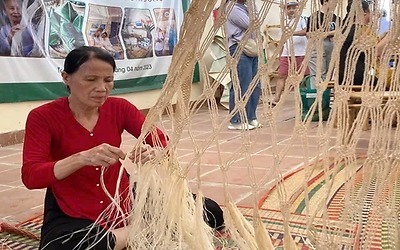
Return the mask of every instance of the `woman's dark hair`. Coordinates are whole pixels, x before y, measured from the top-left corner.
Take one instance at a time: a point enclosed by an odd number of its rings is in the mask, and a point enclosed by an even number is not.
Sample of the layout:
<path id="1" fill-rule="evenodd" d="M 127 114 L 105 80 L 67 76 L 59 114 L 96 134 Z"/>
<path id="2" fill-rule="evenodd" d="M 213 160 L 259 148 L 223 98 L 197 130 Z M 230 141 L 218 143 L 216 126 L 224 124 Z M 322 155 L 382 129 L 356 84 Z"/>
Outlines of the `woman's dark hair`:
<path id="1" fill-rule="evenodd" d="M 322 5 L 326 2 L 329 2 L 329 0 L 320 0 L 320 4 Z"/>
<path id="2" fill-rule="evenodd" d="M 363 11 L 366 13 L 370 12 L 369 5 L 369 3 L 367 1 L 363 0 L 359 1 L 361 2 L 361 6 Z M 348 3 L 348 4 L 346 8 L 347 13 L 349 13 L 351 11 L 351 7 L 353 3 L 353 1 L 351 0 Z"/>
<path id="3" fill-rule="evenodd" d="M 363 0 L 364 1 L 361 1 L 362 10 L 366 13 L 370 12 L 369 3 L 367 1 Z"/>
<path id="4" fill-rule="evenodd" d="M 89 46 L 83 46 L 81 47 L 73 50 L 69 53 L 65 59 L 64 64 L 64 69 L 63 69 L 66 73 L 71 74 L 75 73 L 80 67 L 82 64 L 93 58 L 95 58 L 103 61 L 110 64 L 112 67 L 114 72 L 116 68 L 116 66 L 115 61 L 111 54 L 109 53 L 105 50 L 101 48 Z"/>

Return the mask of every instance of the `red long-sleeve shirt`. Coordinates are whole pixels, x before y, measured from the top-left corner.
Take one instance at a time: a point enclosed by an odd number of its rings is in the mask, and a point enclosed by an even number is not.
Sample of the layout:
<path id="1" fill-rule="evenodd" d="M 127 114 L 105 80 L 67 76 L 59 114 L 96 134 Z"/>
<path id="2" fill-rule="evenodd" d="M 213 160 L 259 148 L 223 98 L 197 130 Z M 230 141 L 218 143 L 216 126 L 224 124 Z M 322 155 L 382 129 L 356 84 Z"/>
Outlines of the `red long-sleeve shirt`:
<path id="1" fill-rule="evenodd" d="M 119 148 L 122 140 L 121 135 L 125 130 L 137 138 L 140 134 L 145 117 L 136 107 L 126 100 L 119 98 L 109 97 L 99 109 L 99 117 L 94 129 L 90 132 L 77 122 L 70 109 L 67 98 L 61 98 L 34 109 L 29 113 L 26 124 L 23 152 L 22 181 L 28 189 L 51 188 L 59 206 L 64 213 L 72 217 L 89 219 L 95 221 L 104 210 L 110 205 L 111 201 L 101 187 L 101 167 L 91 166 L 85 166 L 62 180 L 56 180 L 53 169 L 56 162 L 74 154 L 94 147 L 103 143 L 107 143 Z M 116 192 L 116 184 L 122 163 L 118 162 L 105 169 L 104 182 L 109 193 L 114 196 Z M 129 181 L 127 173 L 123 170 L 119 191 L 122 207 L 126 213 L 129 207 L 128 196 Z M 157 133 L 163 147 L 166 145 L 166 138 L 159 129 Z M 150 135 L 145 141 L 154 146 Z M 105 221 L 111 221 L 116 218 L 109 218 Z"/>

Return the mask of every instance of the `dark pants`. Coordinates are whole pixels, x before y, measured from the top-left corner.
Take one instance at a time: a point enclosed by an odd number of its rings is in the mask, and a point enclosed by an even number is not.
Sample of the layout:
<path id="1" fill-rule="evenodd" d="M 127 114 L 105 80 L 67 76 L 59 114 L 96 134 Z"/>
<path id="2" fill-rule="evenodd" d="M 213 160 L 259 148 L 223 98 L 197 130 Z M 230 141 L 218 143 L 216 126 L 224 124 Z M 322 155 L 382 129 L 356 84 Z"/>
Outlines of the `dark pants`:
<path id="1" fill-rule="evenodd" d="M 63 250 L 86 249 L 90 246 L 94 246 L 90 249 L 106 250 L 107 249 L 114 249 L 115 243 L 114 235 L 92 221 L 85 219 L 73 218 L 62 212 L 57 203 L 51 189 L 47 189 L 44 207 L 44 222 L 41 231 L 41 240 L 39 249 L 52 250 Z"/>
<path id="2" fill-rule="evenodd" d="M 41 239 L 39 249 L 52 250 L 63 250 L 86 249 L 91 245 L 91 249 L 103 250 L 110 249 L 114 249 L 115 243 L 114 235 L 103 228 L 97 225 L 92 220 L 73 218 L 63 213 L 59 207 L 51 190 L 52 189 L 47 189 L 44 207 L 44 222 L 41 231 Z M 217 230 L 223 229 L 224 225 L 223 211 L 217 203 L 211 199 L 207 198 L 204 198 L 204 220 L 209 226 Z M 196 200 L 196 194 L 192 195 Z"/>
<path id="3" fill-rule="evenodd" d="M 229 104 L 229 109 L 231 114 L 236 105 L 235 101 L 235 97 L 238 96 L 240 101 L 242 100 L 246 91 L 247 91 L 250 86 L 251 82 L 257 73 L 258 69 L 258 57 L 249 57 L 243 53 L 239 56 L 239 60 L 237 65 L 238 77 L 240 87 L 239 89 L 239 93 L 235 93 L 233 84 L 230 89 Z M 245 109 L 248 121 L 256 120 L 257 118 L 256 112 L 260 97 L 261 93 L 261 85 L 262 84 L 258 83 L 253 91 L 250 95 L 249 99 L 245 106 Z M 231 118 L 230 122 L 235 124 L 247 122 L 240 115 L 237 111 Z M 229 47 L 229 51 L 231 55 L 235 54 L 238 44 L 234 44 Z"/>

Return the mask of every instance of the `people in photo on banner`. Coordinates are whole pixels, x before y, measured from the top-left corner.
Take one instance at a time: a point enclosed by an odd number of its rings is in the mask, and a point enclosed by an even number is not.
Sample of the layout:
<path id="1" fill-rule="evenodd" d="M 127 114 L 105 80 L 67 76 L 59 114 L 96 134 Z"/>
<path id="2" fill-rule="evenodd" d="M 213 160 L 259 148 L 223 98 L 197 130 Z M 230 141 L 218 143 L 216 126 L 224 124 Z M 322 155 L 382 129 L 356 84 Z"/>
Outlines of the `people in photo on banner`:
<path id="1" fill-rule="evenodd" d="M 32 1 L 10 0 L 5 0 L 1 2 L 2 13 L 5 15 L 4 23 L 2 23 L 0 30 L 0 56 L 39 57 L 44 56 L 43 42 L 45 29 L 44 25 L 45 19 L 45 12 L 41 3 L 41 1 L 36 0 Z"/>
<path id="2" fill-rule="evenodd" d="M 291 1 L 283 5 L 284 11 L 286 15 L 284 25 L 290 27 L 294 26 L 294 30 L 293 35 L 284 45 L 279 62 L 278 76 L 276 86 L 275 96 L 273 100 L 273 104 L 278 103 L 285 88 L 285 83 L 289 72 L 289 68 L 293 68 L 293 64 L 296 71 L 300 70 L 301 64 L 303 63 L 304 57 L 306 53 L 307 41 L 306 33 L 307 25 L 307 18 L 303 16 L 300 16 L 296 25 L 295 24 L 297 15 L 300 15 L 298 7 L 299 4 L 298 1 Z M 309 75 L 308 67 L 306 68 L 305 75 Z"/>
<path id="3" fill-rule="evenodd" d="M 169 55 L 172 55 L 175 47 L 177 43 L 177 30 L 175 21 L 173 22 L 172 22 L 170 27 L 169 27 L 168 44 L 169 51 Z"/>
<path id="4" fill-rule="evenodd" d="M 156 56 L 162 56 L 163 54 L 164 48 L 165 36 L 163 30 L 159 27 L 158 26 L 156 30 L 155 41 L 155 52 Z"/>
<path id="5" fill-rule="evenodd" d="M 103 45 L 103 48 L 109 52 L 114 58 L 115 59 L 122 59 L 122 51 L 115 48 L 111 42 L 107 32 L 103 32 L 101 35 L 101 41 Z"/>
<path id="6" fill-rule="evenodd" d="M 20 23 L 24 29 L 14 34 L 11 50 L 11 56 L 36 57 L 42 57 L 45 55 L 44 44 L 46 15 L 45 9 L 40 0 L 26 0 L 22 2 L 22 18 Z"/>
<path id="7" fill-rule="evenodd" d="M 60 250 L 83 249 L 122 249 L 126 247 L 128 230 L 124 220 L 131 213 L 130 176 L 121 163 L 128 155 L 121 149 L 122 135 L 126 131 L 136 139 L 140 136 L 145 117 L 138 108 L 124 98 L 108 96 L 114 85 L 114 74 L 116 67 L 114 59 L 105 49 L 92 46 L 85 46 L 73 50 L 66 56 L 62 73 L 62 78 L 69 92 L 69 96 L 60 98 L 38 107 L 30 111 L 26 122 L 23 149 L 23 164 L 21 170 L 22 181 L 28 189 L 47 189 L 44 204 L 44 219 L 41 231 L 40 249 L 56 249 Z M 139 150 L 130 153 L 128 157 L 134 163 L 145 163 L 154 159 L 167 144 L 167 138 L 160 129 L 155 128 L 145 139 Z M 220 220 L 205 220 L 212 227 L 220 227 L 223 222 L 222 210 L 211 200 L 205 199 L 204 204 L 207 216 Z M 110 205 L 118 202 L 119 209 L 113 209 Z M 118 197 L 113 202 L 110 197 Z"/>
<path id="8" fill-rule="evenodd" d="M 102 27 L 99 27 L 92 35 L 88 37 L 88 42 L 90 47 L 91 46 L 102 48 L 104 47 L 103 40 L 101 36 L 104 30 Z"/>
<path id="9" fill-rule="evenodd" d="M 11 56 L 11 48 L 13 40 L 14 35 L 18 32 L 22 30 L 22 27 L 20 23 L 22 18 L 21 7 L 23 3 L 19 0 L 3 0 L 2 3 L 2 11 L 6 17 L 5 23 L 3 23 L 0 29 L 0 56 Z"/>
<path id="10" fill-rule="evenodd" d="M 321 74 L 321 79 L 324 80 L 332 77 L 327 75 L 329 67 L 331 61 L 331 57 L 333 49 L 333 40 L 336 28 L 340 24 L 340 20 L 334 12 L 338 0 L 320 0 L 320 10 L 312 13 L 308 20 L 307 25 L 307 33 L 322 33 L 324 36 L 323 45 L 323 51 L 321 54 L 318 50 L 318 46 L 317 42 L 313 42 L 314 46 L 309 63 L 309 68 L 311 79 L 311 86 L 314 90 L 316 87 L 316 76 Z M 317 62 L 319 56 L 322 56 L 322 63 L 321 72 L 317 72 Z"/>
<path id="11" fill-rule="evenodd" d="M 237 68 L 239 84 L 239 93 L 235 91 L 234 85 L 230 88 L 229 105 L 229 110 L 232 116 L 228 129 L 233 130 L 251 130 L 262 126 L 258 121 L 256 111 L 258 105 L 261 92 L 261 88 L 260 83 L 258 83 L 247 102 L 245 107 L 246 113 L 246 118 L 238 113 L 240 112 L 233 112 L 236 103 L 235 98 L 243 100 L 245 94 L 249 87 L 252 80 L 257 73 L 258 67 L 258 56 L 249 56 L 244 53 L 241 53 L 238 58 Z M 225 29 L 228 40 L 229 54 L 233 55 L 238 47 L 238 43 L 243 39 L 244 34 L 249 27 L 250 21 L 249 12 L 246 0 L 237 0 L 230 11 L 225 24 Z M 251 38 L 255 38 L 253 33 Z"/>

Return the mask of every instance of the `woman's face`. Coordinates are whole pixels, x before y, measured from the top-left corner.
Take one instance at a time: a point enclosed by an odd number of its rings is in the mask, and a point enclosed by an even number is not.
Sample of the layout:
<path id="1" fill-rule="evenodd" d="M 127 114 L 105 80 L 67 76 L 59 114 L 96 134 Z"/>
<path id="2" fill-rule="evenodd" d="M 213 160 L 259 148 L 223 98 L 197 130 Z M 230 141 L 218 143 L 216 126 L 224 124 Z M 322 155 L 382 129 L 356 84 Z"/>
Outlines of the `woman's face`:
<path id="1" fill-rule="evenodd" d="M 9 18 L 10 22 L 12 26 L 15 25 L 19 24 L 21 20 L 21 12 L 19 3 L 15 0 L 9 0 L 4 2 L 4 9 L 8 18 Z"/>
<path id="2" fill-rule="evenodd" d="M 75 73 L 71 74 L 64 72 L 62 74 L 64 82 L 70 89 L 70 98 L 74 100 L 78 105 L 82 105 L 82 108 L 97 108 L 103 105 L 114 85 L 114 74 L 112 66 L 108 63 L 96 58 L 92 58 L 85 62 L 80 67 Z"/>

